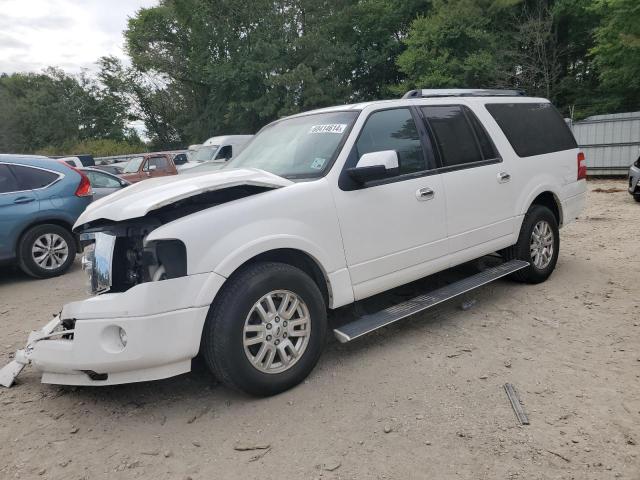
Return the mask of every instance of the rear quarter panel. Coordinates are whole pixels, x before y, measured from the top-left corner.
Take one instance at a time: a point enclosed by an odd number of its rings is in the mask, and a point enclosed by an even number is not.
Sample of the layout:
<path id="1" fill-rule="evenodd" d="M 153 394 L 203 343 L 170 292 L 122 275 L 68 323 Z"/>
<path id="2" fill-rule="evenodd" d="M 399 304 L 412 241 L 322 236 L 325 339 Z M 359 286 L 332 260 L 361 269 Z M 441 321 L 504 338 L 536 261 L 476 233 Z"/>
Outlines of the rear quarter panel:
<path id="1" fill-rule="evenodd" d="M 50 218 L 64 221 L 71 226 L 92 200 L 92 196 L 84 197 L 76 197 L 75 192 L 80 182 L 80 175 L 76 172 L 71 170 L 65 173 L 65 178 L 44 189 L 36 191 L 40 203 L 39 216 L 42 219 Z"/>
<path id="2" fill-rule="evenodd" d="M 577 181 L 577 162 L 578 148 L 527 157 L 519 157 L 503 132 L 491 114 L 482 106 L 485 112 L 482 112 L 482 121 L 489 132 L 504 161 L 506 167 L 511 175 L 515 193 L 513 214 L 520 219 L 515 226 L 519 232 L 522 219 L 536 197 L 545 192 L 552 192 L 561 210 L 563 202 L 573 196 L 586 192 L 586 184 L 585 180 Z M 528 103 L 548 103 L 548 99 L 510 98 L 503 103 L 517 102 Z M 498 103 L 493 98 L 490 103 Z"/>

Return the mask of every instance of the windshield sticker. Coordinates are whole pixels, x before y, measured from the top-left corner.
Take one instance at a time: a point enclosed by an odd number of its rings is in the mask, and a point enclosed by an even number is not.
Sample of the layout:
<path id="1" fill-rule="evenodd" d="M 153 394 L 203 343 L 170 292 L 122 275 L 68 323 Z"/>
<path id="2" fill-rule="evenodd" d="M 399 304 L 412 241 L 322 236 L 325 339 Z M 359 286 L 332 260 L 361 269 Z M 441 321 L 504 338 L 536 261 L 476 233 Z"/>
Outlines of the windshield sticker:
<path id="1" fill-rule="evenodd" d="M 319 170 L 322 169 L 325 163 L 326 159 L 318 157 L 316 157 L 312 163 L 310 167 L 310 168 Z"/>
<path id="2" fill-rule="evenodd" d="M 309 131 L 309 134 L 334 133 L 337 134 L 342 134 L 345 130 L 347 126 L 346 124 L 326 124 L 322 125 L 313 125 Z"/>

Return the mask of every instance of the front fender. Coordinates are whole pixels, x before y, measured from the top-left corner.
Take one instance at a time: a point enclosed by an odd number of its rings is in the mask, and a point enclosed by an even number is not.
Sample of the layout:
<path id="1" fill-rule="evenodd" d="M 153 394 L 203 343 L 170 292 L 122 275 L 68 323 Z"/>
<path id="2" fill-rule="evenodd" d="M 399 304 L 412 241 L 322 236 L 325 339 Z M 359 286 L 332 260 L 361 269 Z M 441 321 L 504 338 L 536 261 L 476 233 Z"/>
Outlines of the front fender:
<path id="1" fill-rule="evenodd" d="M 249 260 L 263 253 L 278 249 L 290 249 L 299 250 L 313 258 L 326 276 L 329 273 L 325 266 L 329 263 L 328 254 L 318 245 L 304 238 L 298 236 L 283 234 L 277 234 L 253 240 L 248 243 L 241 246 L 224 257 L 215 269 L 215 273 L 228 278 L 236 269 Z"/>

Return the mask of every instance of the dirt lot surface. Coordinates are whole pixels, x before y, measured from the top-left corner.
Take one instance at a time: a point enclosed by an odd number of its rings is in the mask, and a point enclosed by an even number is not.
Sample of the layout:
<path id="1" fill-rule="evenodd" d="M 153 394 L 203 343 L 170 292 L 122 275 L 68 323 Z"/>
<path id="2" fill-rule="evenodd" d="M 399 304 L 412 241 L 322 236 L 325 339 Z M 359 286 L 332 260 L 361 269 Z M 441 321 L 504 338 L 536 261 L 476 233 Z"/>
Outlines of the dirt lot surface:
<path id="1" fill-rule="evenodd" d="M 640 479 L 640 260 L 639 235 L 640 207 L 624 190 L 624 181 L 590 181 L 589 207 L 580 220 L 562 231 L 561 256 L 551 280 L 533 287 L 500 280 L 465 297 L 478 301 L 469 311 L 460 310 L 461 301 L 452 301 L 429 313 L 394 325 L 351 344 L 340 345 L 332 338 L 317 368 L 303 385 L 270 399 L 251 399 L 218 385 L 206 371 L 199 371 L 169 380 L 114 387 L 77 388 L 41 385 L 37 373 L 28 367 L 14 388 L 0 390 L 0 479 L 20 478 L 93 479 L 99 478 L 208 479 L 338 479 L 508 479 Z M 28 331 L 40 327 L 63 303 L 84 298 L 84 277 L 77 262 L 72 272 L 55 280 L 33 281 L 13 270 L 0 271 L 0 361 L 7 362 L 12 352 L 24 345 Z M 532 423 L 528 426 L 519 426 L 503 389 L 505 381 L 515 384 Z M 622 191 L 597 192 L 596 188 Z"/>

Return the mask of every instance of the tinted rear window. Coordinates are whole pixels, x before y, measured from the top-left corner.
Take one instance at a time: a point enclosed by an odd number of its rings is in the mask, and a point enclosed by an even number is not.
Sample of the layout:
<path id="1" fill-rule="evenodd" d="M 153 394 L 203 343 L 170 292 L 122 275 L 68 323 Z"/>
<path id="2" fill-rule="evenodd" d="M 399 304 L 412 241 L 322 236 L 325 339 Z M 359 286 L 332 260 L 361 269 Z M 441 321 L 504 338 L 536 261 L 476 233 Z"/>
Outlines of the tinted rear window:
<path id="1" fill-rule="evenodd" d="M 44 187 L 54 182 L 60 175 L 45 170 L 25 166 L 11 165 L 11 168 L 18 181 L 21 190 L 30 190 Z"/>
<path id="2" fill-rule="evenodd" d="M 556 109 L 549 103 L 506 103 L 504 104 L 487 104 L 486 107 L 498 124 L 514 149 L 517 155 L 521 157 L 525 157 L 578 148 L 572 133 Z"/>

